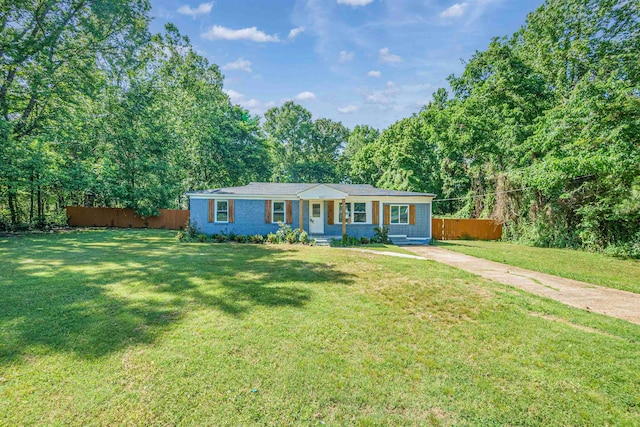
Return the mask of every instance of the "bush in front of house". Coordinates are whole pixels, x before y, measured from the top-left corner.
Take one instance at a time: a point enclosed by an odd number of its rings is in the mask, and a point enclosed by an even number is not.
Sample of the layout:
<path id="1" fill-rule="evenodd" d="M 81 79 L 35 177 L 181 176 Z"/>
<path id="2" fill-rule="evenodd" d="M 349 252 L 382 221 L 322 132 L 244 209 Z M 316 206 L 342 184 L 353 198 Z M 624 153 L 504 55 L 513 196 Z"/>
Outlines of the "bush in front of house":
<path id="1" fill-rule="evenodd" d="M 273 233 L 269 233 L 266 238 L 266 242 L 269 243 L 274 244 L 278 243 L 278 237 Z"/>
<path id="2" fill-rule="evenodd" d="M 256 235 L 252 235 L 248 236 L 248 242 L 250 243 L 257 244 L 261 244 L 265 242 L 265 236 L 264 236 L 260 234 L 254 234 Z"/>
<path id="3" fill-rule="evenodd" d="M 247 236 L 243 235 L 235 235 L 234 238 L 235 242 L 240 243 L 246 243 L 247 241 Z"/>
<path id="4" fill-rule="evenodd" d="M 176 236 L 176 240 L 184 242 L 193 242 L 198 240 L 200 233 L 198 232 L 197 225 L 195 221 L 190 221 L 188 220 L 185 225 L 184 230 L 179 231 Z"/>
<path id="5" fill-rule="evenodd" d="M 217 233 L 212 236 L 212 237 L 215 242 L 219 243 L 223 243 L 227 241 L 228 240 L 228 236 L 224 233 Z"/>
<path id="6" fill-rule="evenodd" d="M 388 244 L 392 243 L 388 236 L 389 236 L 389 231 L 388 227 L 374 227 L 374 237 L 370 239 L 371 244 L 372 243 L 377 243 Z"/>

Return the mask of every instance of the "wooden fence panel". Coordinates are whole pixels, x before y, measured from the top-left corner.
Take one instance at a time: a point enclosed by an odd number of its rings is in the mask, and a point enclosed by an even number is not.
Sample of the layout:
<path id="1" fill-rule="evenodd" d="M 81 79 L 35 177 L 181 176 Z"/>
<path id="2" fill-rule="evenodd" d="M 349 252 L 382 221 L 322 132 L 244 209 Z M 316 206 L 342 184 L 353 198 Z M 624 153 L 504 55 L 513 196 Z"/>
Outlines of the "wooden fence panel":
<path id="1" fill-rule="evenodd" d="M 441 218 L 432 218 L 432 235 L 434 239 L 439 240 L 475 239 L 478 240 L 499 240 L 502 236 L 502 225 L 495 220 L 485 219 L 463 219 Z"/>
<path id="2" fill-rule="evenodd" d="M 170 210 L 160 209 L 160 215 L 152 217 L 142 218 L 136 215 L 133 209 L 84 207 L 68 206 L 66 209 L 69 226 L 86 227 L 105 227 L 128 228 L 183 229 L 189 217 L 190 210 Z"/>

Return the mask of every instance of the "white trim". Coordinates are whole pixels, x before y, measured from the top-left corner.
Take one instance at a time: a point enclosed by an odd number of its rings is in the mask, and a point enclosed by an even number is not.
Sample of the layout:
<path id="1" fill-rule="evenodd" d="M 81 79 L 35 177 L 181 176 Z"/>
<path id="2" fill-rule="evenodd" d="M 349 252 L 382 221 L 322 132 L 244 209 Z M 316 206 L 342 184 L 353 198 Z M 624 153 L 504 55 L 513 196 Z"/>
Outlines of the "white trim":
<path id="1" fill-rule="evenodd" d="M 275 212 L 274 203 L 278 202 L 279 203 L 283 203 L 283 215 L 284 219 L 282 222 L 286 224 L 287 222 L 286 201 L 282 200 L 271 200 L 271 213 L 272 215 L 271 219 L 271 223 L 274 224 L 279 222 L 281 221 L 276 221 L 274 220 L 274 216 Z"/>
<path id="2" fill-rule="evenodd" d="M 307 198 L 300 198 L 297 194 L 287 195 L 261 195 L 211 194 L 186 194 L 190 199 L 219 199 L 223 200 L 230 199 L 253 200 L 300 200 L 298 199 L 310 200 Z M 403 204 L 430 203 L 435 197 L 427 196 L 348 196 L 344 198 L 349 202 L 354 201 L 378 201 L 390 204 Z M 326 198 L 321 200 L 341 200 L 342 196 L 337 198 Z"/>
<path id="3" fill-rule="evenodd" d="M 384 224 L 384 203 L 383 201 L 379 201 L 379 223 L 378 225 L 380 229 L 381 229 L 387 226 L 387 225 Z"/>
<path id="4" fill-rule="evenodd" d="M 426 240 L 430 239 L 430 237 L 406 237 L 407 240 Z"/>
<path id="5" fill-rule="evenodd" d="M 347 223 L 349 225 L 372 225 L 372 201 L 353 199 L 347 199 L 345 202 L 349 207 L 347 211 L 348 212 Z M 355 214 L 355 203 L 365 203 L 365 222 L 354 222 Z M 340 215 L 341 217 L 341 210 L 340 205 L 342 201 L 337 199 L 335 204 L 334 202 L 334 218 L 336 218 L 337 224 L 341 224 Z"/>
<path id="6" fill-rule="evenodd" d="M 390 204 L 390 219 L 389 217 L 390 222 L 389 225 L 410 225 L 410 205 L 406 204 Z M 407 207 L 407 222 L 405 223 L 400 222 L 396 223 L 392 223 L 392 213 L 391 211 L 394 206 L 401 207 Z M 400 209 L 398 209 L 398 220 L 400 221 L 401 217 L 400 213 Z"/>
<path id="7" fill-rule="evenodd" d="M 228 204 L 229 199 L 218 199 L 214 201 L 214 223 L 222 224 L 226 224 L 229 223 L 229 202 Z M 227 207 L 226 211 L 227 217 L 227 221 L 218 221 L 218 203 L 220 202 L 223 201 L 227 203 Z M 219 211 L 222 212 L 224 211 Z"/>
<path id="8" fill-rule="evenodd" d="M 301 199 L 318 199 L 322 200 L 333 199 L 342 199 L 348 197 L 348 194 L 339 190 L 330 187 L 324 184 L 319 184 L 315 186 L 302 191 L 296 194 L 297 197 Z"/>
<path id="9" fill-rule="evenodd" d="M 430 233 L 429 238 L 430 239 L 432 239 L 432 234 L 433 221 L 432 206 L 432 202 L 430 202 L 429 205 L 429 218 L 427 223 L 428 223 Z"/>
<path id="10" fill-rule="evenodd" d="M 309 234 L 319 234 L 323 235 L 325 231 L 325 210 L 324 206 L 325 204 L 324 200 L 308 200 L 308 226 Z M 312 233 L 312 222 L 313 218 L 312 205 L 317 203 L 320 207 L 320 221 L 318 221 L 320 224 L 318 228 L 321 228 L 321 231 L 315 230 Z M 303 204 L 303 201 L 299 202 Z"/>

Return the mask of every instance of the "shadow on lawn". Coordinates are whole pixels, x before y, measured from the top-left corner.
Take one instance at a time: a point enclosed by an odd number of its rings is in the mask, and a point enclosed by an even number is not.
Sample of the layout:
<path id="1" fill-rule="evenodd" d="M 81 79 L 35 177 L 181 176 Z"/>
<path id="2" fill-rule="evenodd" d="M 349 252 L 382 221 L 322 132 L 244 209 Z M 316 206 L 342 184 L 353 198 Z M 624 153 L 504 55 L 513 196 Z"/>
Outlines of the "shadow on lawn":
<path id="1" fill-rule="evenodd" d="M 153 342 L 161 333 L 191 310 L 204 309 L 218 310 L 225 315 L 240 316 L 257 307 L 303 307 L 312 298 L 313 284 L 325 283 L 346 284 L 352 282 L 348 274 L 332 269 L 331 265 L 290 259 L 287 249 L 248 245 L 173 244 L 170 233 L 135 231 L 111 231 L 107 232 L 81 233 L 14 240 L 0 252 L 0 364 L 8 363 L 28 353 L 72 352 L 82 357 L 98 357 L 131 345 Z"/>

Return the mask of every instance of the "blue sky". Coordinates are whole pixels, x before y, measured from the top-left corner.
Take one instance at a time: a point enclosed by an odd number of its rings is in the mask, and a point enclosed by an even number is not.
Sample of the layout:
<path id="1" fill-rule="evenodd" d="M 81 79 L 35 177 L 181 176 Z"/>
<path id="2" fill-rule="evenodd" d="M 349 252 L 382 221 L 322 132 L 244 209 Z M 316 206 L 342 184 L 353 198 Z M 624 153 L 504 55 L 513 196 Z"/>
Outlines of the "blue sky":
<path id="1" fill-rule="evenodd" d="M 315 118 L 325 117 L 341 122 L 351 128 L 359 123 L 382 129 L 401 118 L 409 116 L 430 100 L 433 92 L 440 87 L 448 87 L 446 77 L 463 71 L 463 60 L 467 59 L 477 50 L 484 50 L 493 36 L 512 35 L 524 22 L 527 14 L 542 4 L 543 0 L 256 0 L 188 0 L 182 1 L 152 0 L 153 32 L 160 32 L 166 22 L 172 22 L 190 39 L 196 50 L 211 62 L 219 65 L 225 77 L 224 87 L 234 103 L 240 104 L 254 114 L 263 114 L 267 109 L 292 99 L 312 112 Z"/>

